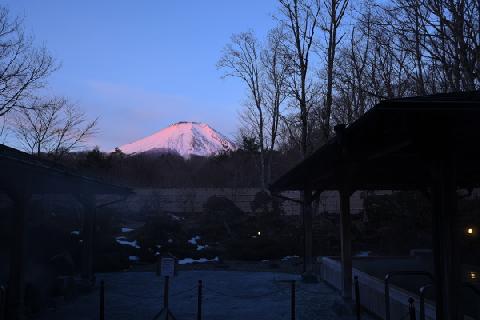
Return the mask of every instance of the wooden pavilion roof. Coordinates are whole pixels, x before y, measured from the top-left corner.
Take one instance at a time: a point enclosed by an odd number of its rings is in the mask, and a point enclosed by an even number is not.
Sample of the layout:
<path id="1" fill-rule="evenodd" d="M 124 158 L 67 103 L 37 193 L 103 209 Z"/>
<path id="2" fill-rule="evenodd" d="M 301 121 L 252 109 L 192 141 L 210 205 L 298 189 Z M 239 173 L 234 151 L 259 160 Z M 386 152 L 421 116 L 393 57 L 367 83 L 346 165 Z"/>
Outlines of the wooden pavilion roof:
<path id="1" fill-rule="evenodd" d="M 440 157 L 447 155 L 452 157 L 456 167 L 458 187 L 469 188 L 480 186 L 480 91 L 455 93 L 385 100 L 379 103 L 358 120 L 347 126 L 341 135 L 336 135 L 272 184 L 270 188 L 272 192 L 288 190 L 302 190 L 308 185 L 315 190 L 339 190 L 346 177 L 351 190 L 419 189 L 430 186 L 433 180 L 431 166 Z"/>

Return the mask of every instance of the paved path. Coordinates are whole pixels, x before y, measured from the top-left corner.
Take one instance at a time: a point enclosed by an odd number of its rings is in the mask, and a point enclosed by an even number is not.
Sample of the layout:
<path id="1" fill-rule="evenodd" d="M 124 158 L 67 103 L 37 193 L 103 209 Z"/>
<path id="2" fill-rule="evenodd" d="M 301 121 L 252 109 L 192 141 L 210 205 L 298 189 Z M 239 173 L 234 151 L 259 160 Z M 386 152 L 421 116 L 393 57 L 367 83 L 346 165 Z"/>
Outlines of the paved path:
<path id="1" fill-rule="evenodd" d="M 196 319 L 197 281 L 202 279 L 204 283 L 203 319 L 208 320 L 241 319 L 253 320 L 257 319 L 268 320 L 290 319 L 290 284 L 287 280 L 298 279 L 295 275 L 280 273 L 260 272 L 212 271 L 183 271 L 171 281 L 170 309 L 178 320 Z M 106 305 L 106 319 L 111 320 L 142 319 L 152 320 L 162 307 L 163 280 L 152 273 L 141 272 L 97 274 L 97 279 L 105 279 Z M 297 319 L 355 319 L 337 292 L 323 283 L 307 284 L 299 282 L 297 286 Z M 98 320 L 98 290 L 89 295 L 80 297 L 74 301 L 37 318 L 43 320 L 58 320 L 62 319 L 83 320 Z"/>

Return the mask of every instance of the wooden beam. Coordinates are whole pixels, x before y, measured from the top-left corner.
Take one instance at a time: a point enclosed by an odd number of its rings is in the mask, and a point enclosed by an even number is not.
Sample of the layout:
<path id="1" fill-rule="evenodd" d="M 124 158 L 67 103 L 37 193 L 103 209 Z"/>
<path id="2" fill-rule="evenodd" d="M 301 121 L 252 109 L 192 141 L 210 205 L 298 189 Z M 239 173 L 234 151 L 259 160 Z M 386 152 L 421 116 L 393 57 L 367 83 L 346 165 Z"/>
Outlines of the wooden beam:
<path id="1" fill-rule="evenodd" d="M 340 147 L 341 169 L 338 173 L 337 178 L 340 189 L 339 191 L 340 195 L 340 229 L 341 251 L 341 272 L 342 296 L 346 299 L 351 299 L 352 295 L 352 263 L 351 240 L 351 232 L 350 199 L 352 192 L 351 188 L 352 176 L 352 164 L 349 160 L 350 156 L 350 150 L 348 149 L 345 134 L 345 125 L 337 125 L 335 129 Z"/>
<path id="2" fill-rule="evenodd" d="M 24 319 L 24 288 L 25 266 L 26 265 L 25 258 L 26 254 L 25 249 L 25 241 L 26 217 L 29 205 L 31 194 L 25 190 L 11 190 L 7 193 L 13 202 L 12 220 L 13 224 L 11 231 L 10 261 L 7 293 L 6 320 L 15 320 Z"/>
<path id="3" fill-rule="evenodd" d="M 344 190 L 340 190 L 340 205 L 341 209 L 340 218 L 340 229 L 341 251 L 341 286 L 342 296 L 347 299 L 351 299 L 352 295 L 352 261 L 351 238 L 351 227 L 350 204 L 350 198 L 352 193 L 346 188 L 342 189 Z"/>
<path id="4" fill-rule="evenodd" d="M 435 272 L 436 308 L 436 320 L 446 320 L 463 319 L 463 313 L 461 309 L 460 297 L 462 296 L 462 278 L 459 251 L 459 237 L 463 234 L 458 222 L 457 213 L 457 197 L 456 188 L 455 169 L 451 160 L 445 159 L 441 159 L 434 165 L 433 208 L 433 241 Z"/>
<path id="5" fill-rule="evenodd" d="M 87 193 L 83 194 L 76 195 L 76 197 L 83 207 L 83 227 L 82 234 L 83 244 L 82 248 L 81 271 L 81 276 L 83 280 L 91 281 L 94 279 L 93 264 L 94 242 L 95 223 L 96 217 L 96 210 L 95 195 Z"/>
<path id="6" fill-rule="evenodd" d="M 303 220 L 304 234 L 304 277 L 311 277 L 313 274 L 313 234 L 312 229 L 313 225 L 312 202 L 312 191 L 308 183 L 307 183 L 303 193 L 302 216 Z"/>

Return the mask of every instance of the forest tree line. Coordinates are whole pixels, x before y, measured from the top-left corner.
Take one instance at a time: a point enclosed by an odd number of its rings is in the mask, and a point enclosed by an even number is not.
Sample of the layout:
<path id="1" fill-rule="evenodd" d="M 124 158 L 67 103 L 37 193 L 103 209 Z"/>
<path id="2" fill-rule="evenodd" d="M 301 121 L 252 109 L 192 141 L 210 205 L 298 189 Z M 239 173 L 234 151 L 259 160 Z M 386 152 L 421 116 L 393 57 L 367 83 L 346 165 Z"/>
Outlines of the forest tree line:
<path id="1" fill-rule="evenodd" d="M 239 140 L 242 152 L 248 151 L 256 163 L 243 172 L 258 172 L 256 184 L 265 189 L 284 168 L 274 167 L 280 153 L 285 159 L 284 164 L 290 165 L 303 158 L 333 135 L 335 124 L 350 124 L 382 99 L 478 89 L 480 65 L 480 2 L 471 0 L 277 0 L 277 7 L 272 18 L 276 26 L 260 39 L 252 29 L 234 34 L 220 55 L 217 66 L 224 77 L 238 77 L 244 84 L 247 92 L 240 118 Z M 0 143 L 12 134 L 20 147 L 30 153 L 65 161 L 69 153 L 84 148 L 87 142 L 97 131 L 97 119 L 92 119 L 66 97 L 46 95 L 49 78 L 60 66 L 45 47 L 36 45 L 33 36 L 25 31 L 23 19 L 13 16 L 6 7 L 0 6 Z"/>
<path id="2" fill-rule="evenodd" d="M 241 134 L 254 140 L 259 144 L 262 187 L 271 183 L 271 156 L 274 150 L 293 149 L 303 158 L 333 135 L 335 124 L 350 124 L 382 99 L 460 91 L 476 90 L 479 86 L 480 72 L 480 2 L 471 0 L 363 0 L 359 1 L 339 0 L 278 0 L 276 13 L 273 18 L 276 25 L 263 40 L 258 38 L 254 31 L 249 30 L 232 35 L 230 42 L 226 45 L 218 62 L 218 67 L 225 77 L 237 77 L 244 83 L 247 93 L 243 110 L 241 114 Z"/>

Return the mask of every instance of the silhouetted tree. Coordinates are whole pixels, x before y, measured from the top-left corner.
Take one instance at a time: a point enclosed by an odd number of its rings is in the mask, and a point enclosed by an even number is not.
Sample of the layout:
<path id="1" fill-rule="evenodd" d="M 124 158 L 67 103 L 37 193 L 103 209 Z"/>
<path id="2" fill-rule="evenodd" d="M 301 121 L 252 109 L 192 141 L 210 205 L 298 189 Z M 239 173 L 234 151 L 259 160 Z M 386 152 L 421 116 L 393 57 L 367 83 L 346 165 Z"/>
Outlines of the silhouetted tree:
<path id="1" fill-rule="evenodd" d="M 48 76 L 56 69 L 52 58 L 44 47 L 38 48 L 34 47 L 32 38 L 26 35 L 23 29 L 23 21 L 17 17 L 12 17 L 8 9 L 0 5 L 0 117 L 14 109 L 25 109 L 31 107 L 29 101 L 34 90 L 43 87 Z"/>
<path id="2" fill-rule="evenodd" d="M 54 98 L 56 99 L 34 101 L 30 108 L 18 110 L 14 117 L 13 127 L 18 139 L 25 149 L 30 152 L 39 155 L 43 152 L 59 157 L 77 148 L 82 147 L 89 137 L 95 134 L 97 120 L 88 121 L 85 114 L 74 105 L 70 103 L 64 98 Z"/>

